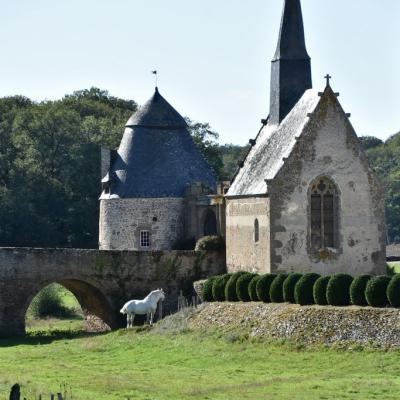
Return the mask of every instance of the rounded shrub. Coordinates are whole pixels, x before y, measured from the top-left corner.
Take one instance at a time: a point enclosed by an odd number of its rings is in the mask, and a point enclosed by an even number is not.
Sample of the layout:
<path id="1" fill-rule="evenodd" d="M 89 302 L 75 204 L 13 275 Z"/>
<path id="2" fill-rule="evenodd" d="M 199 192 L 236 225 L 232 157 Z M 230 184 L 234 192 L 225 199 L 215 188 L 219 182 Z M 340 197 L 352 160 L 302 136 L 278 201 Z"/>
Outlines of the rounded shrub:
<path id="1" fill-rule="evenodd" d="M 368 305 L 365 295 L 366 285 L 367 287 L 368 281 L 373 277 L 370 275 L 363 275 L 356 277 L 351 284 L 350 289 L 350 295 L 351 303 L 354 305 L 360 306 L 364 306 Z"/>
<path id="2" fill-rule="evenodd" d="M 313 288 L 313 293 L 314 303 L 318 305 L 326 305 L 328 304 L 326 296 L 326 291 L 330 278 L 330 276 L 325 276 L 323 277 L 319 277 L 315 282 Z"/>
<path id="3" fill-rule="evenodd" d="M 270 287 L 277 275 L 275 274 L 266 274 L 261 276 L 256 285 L 256 289 L 258 300 L 267 303 L 271 302 L 270 295 L 269 296 L 270 288 Z"/>
<path id="4" fill-rule="evenodd" d="M 389 303 L 386 292 L 388 287 L 391 280 L 390 276 L 383 275 L 374 277 L 373 277 L 368 281 L 365 292 L 365 296 L 367 301 L 370 306 L 375 307 L 386 307 Z"/>
<path id="5" fill-rule="evenodd" d="M 258 302 L 259 300 L 257 293 L 257 284 L 261 277 L 260 275 L 255 275 L 250 282 L 249 285 L 248 289 L 250 300 L 254 302 Z"/>
<path id="6" fill-rule="evenodd" d="M 238 279 L 236 283 L 236 292 L 237 296 L 240 301 L 246 302 L 250 301 L 249 290 L 249 285 L 252 279 L 254 278 L 255 274 L 251 273 L 246 273 L 241 275 Z"/>
<path id="7" fill-rule="evenodd" d="M 204 283 L 202 289 L 202 293 L 203 301 L 206 302 L 210 302 L 214 301 L 212 289 L 213 289 L 213 285 L 214 281 L 219 277 L 209 277 Z"/>
<path id="8" fill-rule="evenodd" d="M 270 287 L 269 295 L 270 295 L 271 302 L 276 303 L 281 303 L 284 301 L 283 296 L 283 284 L 288 275 L 286 274 L 278 274 L 273 281 Z"/>
<path id="9" fill-rule="evenodd" d="M 225 301 L 225 287 L 227 283 L 231 276 L 231 274 L 226 274 L 215 278 L 214 282 L 213 280 L 212 289 L 212 293 L 214 301 L 216 301 L 220 302 Z"/>
<path id="10" fill-rule="evenodd" d="M 300 305 L 309 305 L 314 304 L 313 289 L 315 283 L 320 277 L 320 275 L 315 273 L 307 273 L 302 276 L 296 284 L 294 292 L 295 302 Z"/>
<path id="11" fill-rule="evenodd" d="M 293 303 L 295 302 L 294 295 L 294 290 L 295 286 L 299 280 L 302 276 L 302 274 L 298 273 L 292 273 L 287 276 L 283 283 L 283 300 L 286 302 Z"/>
<path id="12" fill-rule="evenodd" d="M 400 274 L 395 274 L 391 279 L 391 280 L 387 288 L 387 297 L 392 307 L 400 308 Z"/>
<path id="13" fill-rule="evenodd" d="M 195 246 L 195 250 L 198 251 L 221 251 L 225 250 L 225 242 L 222 236 L 204 236 L 198 240 Z"/>
<path id="14" fill-rule="evenodd" d="M 350 287 L 353 279 L 350 275 L 341 273 L 332 276 L 328 284 L 326 293 L 328 304 L 334 306 L 346 306 L 350 304 Z"/>
<path id="15" fill-rule="evenodd" d="M 238 299 L 236 291 L 236 285 L 237 281 L 241 275 L 245 274 L 247 272 L 240 271 L 231 275 L 231 276 L 225 286 L 225 300 L 228 301 L 238 301 Z"/>

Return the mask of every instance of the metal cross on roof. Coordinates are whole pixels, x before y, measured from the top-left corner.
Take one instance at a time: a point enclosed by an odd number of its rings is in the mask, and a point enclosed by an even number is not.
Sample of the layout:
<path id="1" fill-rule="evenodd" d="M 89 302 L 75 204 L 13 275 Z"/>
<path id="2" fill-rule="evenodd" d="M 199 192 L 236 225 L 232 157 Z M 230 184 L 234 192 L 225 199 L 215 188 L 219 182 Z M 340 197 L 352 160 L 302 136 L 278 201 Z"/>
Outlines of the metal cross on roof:
<path id="1" fill-rule="evenodd" d="M 330 86 L 330 79 L 333 77 L 328 74 L 324 77 L 327 81 L 327 86 Z"/>

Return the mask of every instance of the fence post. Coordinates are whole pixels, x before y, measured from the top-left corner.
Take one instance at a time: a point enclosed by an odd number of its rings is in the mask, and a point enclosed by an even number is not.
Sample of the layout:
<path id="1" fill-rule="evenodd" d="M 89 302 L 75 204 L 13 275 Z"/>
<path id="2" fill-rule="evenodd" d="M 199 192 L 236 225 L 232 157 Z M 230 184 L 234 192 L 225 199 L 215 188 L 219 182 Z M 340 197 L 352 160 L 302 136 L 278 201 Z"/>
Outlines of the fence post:
<path id="1" fill-rule="evenodd" d="M 9 400 L 20 400 L 20 385 L 18 384 L 14 384 L 11 389 L 10 393 Z"/>

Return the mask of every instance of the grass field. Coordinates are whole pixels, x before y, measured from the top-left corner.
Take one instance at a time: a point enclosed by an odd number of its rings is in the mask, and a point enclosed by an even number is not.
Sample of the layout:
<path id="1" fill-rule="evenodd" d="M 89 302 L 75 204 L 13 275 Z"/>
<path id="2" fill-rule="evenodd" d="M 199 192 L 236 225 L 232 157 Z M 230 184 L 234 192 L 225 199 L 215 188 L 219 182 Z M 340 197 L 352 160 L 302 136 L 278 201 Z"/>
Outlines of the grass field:
<path id="1" fill-rule="evenodd" d="M 388 266 L 389 264 L 390 268 L 393 268 L 393 272 L 398 273 L 400 273 L 400 262 L 388 262 Z"/>
<path id="2" fill-rule="evenodd" d="M 398 399 L 400 388 L 400 352 L 394 351 L 387 352 L 357 349 L 359 351 L 347 352 L 323 348 L 301 349 L 289 344 L 252 342 L 239 336 L 224 336 L 217 333 L 198 333 L 160 334 L 138 329 L 131 331 L 122 330 L 101 335 L 88 335 L 78 331 L 61 334 L 48 331 L 44 334 L 20 339 L 0 341 L 0 399 L 6 399 L 9 388 L 14 382 L 21 382 L 24 396 L 29 400 L 35 398 L 35 394 L 59 390 L 60 385 L 71 386 L 74 399 L 135 399 L 139 400 L 222 399 L 377 399 Z"/>

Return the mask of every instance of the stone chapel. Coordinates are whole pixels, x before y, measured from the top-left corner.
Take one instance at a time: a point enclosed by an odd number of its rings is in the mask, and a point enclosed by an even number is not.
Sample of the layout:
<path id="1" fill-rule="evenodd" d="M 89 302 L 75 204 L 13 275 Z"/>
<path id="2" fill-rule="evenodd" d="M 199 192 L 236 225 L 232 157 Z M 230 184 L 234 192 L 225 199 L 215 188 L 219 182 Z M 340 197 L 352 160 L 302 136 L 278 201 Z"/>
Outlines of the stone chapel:
<path id="1" fill-rule="evenodd" d="M 265 120 L 256 138 L 250 141 L 251 147 L 244 161 L 233 180 L 226 196 L 226 244 L 228 271 L 247 270 L 261 273 L 274 272 L 315 272 L 325 275 L 344 272 L 356 275 L 365 273 L 376 274 L 385 273 L 385 254 L 386 234 L 383 190 L 374 171 L 369 167 L 367 158 L 346 113 L 338 101 L 339 94 L 333 91 L 328 74 L 325 88 L 322 92 L 312 89 L 310 57 L 307 53 L 300 0 L 285 0 L 277 49 L 272 61 L 269 117 Z"/>

